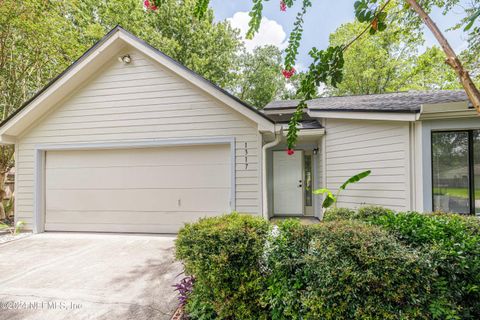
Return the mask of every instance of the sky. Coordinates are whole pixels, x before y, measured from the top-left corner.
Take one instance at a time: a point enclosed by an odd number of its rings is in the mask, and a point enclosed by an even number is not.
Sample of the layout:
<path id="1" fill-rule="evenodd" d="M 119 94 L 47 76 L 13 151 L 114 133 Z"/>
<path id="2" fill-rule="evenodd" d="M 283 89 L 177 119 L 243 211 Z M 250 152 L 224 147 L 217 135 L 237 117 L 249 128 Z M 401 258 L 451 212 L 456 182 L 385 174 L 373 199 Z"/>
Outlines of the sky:
<path id="1" fill-rule="evenodd" d="M 309 48 L 316 47 L 322 49 L 327 47 L 329 35 L 340 25 L 354 20 L 353 0 L 338 0 L 334 1 L 324 0 L 317 1 L 313 0 L 313 4 L 306 16 L 304 26 L 304 33 L 298 58 L 297 69 L 304 69 L 310 62 L 308 55 Z M 287 45 L 288 35 L 291 30 L 300 3 L 284 12 L 279 9 L 279 0 L 272 0 L 264 3 L 264 17 L 259 32 L 253 40 L 245 40 L 246 50 L 253 50 L 254 46 L 272 44 L 284 49 Z M 210 5 L 214 11 L 216 20 L 227 20 L 244 35 L 248 27 L 249 18 L 248 13 L 252 4 L 252 0 L 212 0 Z M 462 8 L 455 8 L 444 16 L 439 8 L 432 12 L 431 16 L 445 35 L 454 49 L 459 52 L 467 48 L 466 37 L 462 30 L 445 31 L 459 22 L 463 17 Z M 429 47 L 438 43 L 428 29 L 424 29 L 425 47 Z M 460 3 L 465 3 L 469 0 L 461 0 Z"/>

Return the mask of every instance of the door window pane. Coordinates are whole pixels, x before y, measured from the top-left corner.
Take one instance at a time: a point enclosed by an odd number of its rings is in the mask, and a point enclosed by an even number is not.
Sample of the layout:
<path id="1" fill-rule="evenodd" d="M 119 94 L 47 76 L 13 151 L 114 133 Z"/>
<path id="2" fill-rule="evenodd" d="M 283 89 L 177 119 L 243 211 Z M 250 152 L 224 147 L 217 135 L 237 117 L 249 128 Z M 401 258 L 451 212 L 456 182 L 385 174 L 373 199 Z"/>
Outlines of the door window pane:
<path id="1" fill-rule="evenodd" d="M 474 177 L 475 193 L 474 191 L 475 196 L 474 200 L 475 206 L 475 211 L 476 215 L 480 215 L 480 130 L 477 130 L 473 131 L 473 141 L 474 173 Z"/>
<path id="2" fill-rule="evenodd" d="M 304 157 L 305 175 L 304 179 L 305 183 L 304 182 L 305 202 L 305 206 L 312 206 L 312 177 L 313 179 L 312 172 L 312 156 L 310 155 L 305 155 Z"/>
<path id="3" fill-rule="evenodd" d="M 433 209 L 442 211 L 469 214 L 470 210 L 469 183 L 469 164 L 468 141 L 468 132 L 432 132 L 432 163 L 433 185 Z"/>

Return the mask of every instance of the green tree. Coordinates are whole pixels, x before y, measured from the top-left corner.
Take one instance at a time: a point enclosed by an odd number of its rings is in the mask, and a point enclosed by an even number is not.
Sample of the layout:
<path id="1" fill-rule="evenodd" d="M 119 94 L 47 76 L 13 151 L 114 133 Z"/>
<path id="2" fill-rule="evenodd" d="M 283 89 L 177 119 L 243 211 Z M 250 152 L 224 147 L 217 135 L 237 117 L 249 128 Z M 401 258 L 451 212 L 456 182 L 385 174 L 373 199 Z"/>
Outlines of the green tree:
<path id="1" fill-rule="evenodd" d="M 410 71 L 409 70 L 407 80 L 402 90 L 439 90 L 462 89 L 454 72 L 445 62 L 445 58 L 444 54 L 440 48 L 436 46 L 434 46 L 427 49 L 424 53 L 412 59 L 413 64 Z"/>
<path id="2" fill-rule="evenodd" d="M 51 78 L 55 76 L 72 61 L 72 56 L 76 58 L 79 47 L 69 24 L 62 15 L 63 6 L 60 2 L 42 1 L 23 1 L 3 0 L 0 5 L 0 92 L 0 106 L 2 114 L 2 120 L 8 116 Z"/>
<path id="3" fill-rule="evenodd" d="M 418 54 L 418 48 L 423 42 L 422 37 L 416 34 L 412 36 L 405 33 L 403 28 L 393 20 L 384 32 L 379 33 L 363 38 L 352 44 L 344 54 L 343 80 L 336 87 L 328 87 L 326 91 L 330 95 L 371 94 L 409 90 L 436 90 L 459 89 L 462 88 L 454 72 L 445 62 L 445 55 L 438 46 L 427 48 L 424 53 Z M 365 28 L 365 24 L 357 22 L 344 24 L 330 35 L 330 46 L 337 46 L 347 42 Z M 462 53 L 462 59 L 471 70 L 477 70 L 471 62 L 475 59 L 466 53 Z M 471 75 L 475 78 L 475 72 Z"/>
<path id="4" fill-rule="evenodd" d="M 39 88 L 43 86 L 61 70 L 67 66 L 77 54 L 78 44 L 73 35 L 72 29 L 63 16 L 63 3 L 52 1 L 24 1 L 2 0 L 0 4 L 0 116 L 3 121 L 10 115 Z M 7 172 L 13 165 L 13 146 L 2 145 L 0 149 L 0 219 L 5 217 L 2 200 L 5 194 L 3 184 Z"/>
<path id="5" fill-rule="evenodd" d="M 238 32 L 232 28 L 228 22 L 214 22 L 213 11 L 209 9 L 200 17 L 195 16 L 196 0 L 163 0 L 161 10 L 151 10 L 144 8 L 142 1 L 136 0 L 73 0 L 69 6 L 69 18 L 77 28 L 80 41 L 88 47 L 103 36 L 108 31 L 117 25 L 120 25 L 137 36 L 211 81 L 223 87 L 230 85 L 233 80 L 234 74 L 230 72 L 241 44 Z"/>
<path id="6" fill-rule="evenodd" d="M 335 87 L 330 86 L 327 91 L 331 94 L 337 95 L 360 94 L 372 94 L 397 91 L 403 88 L 408 78 L 408 72 L 413 58 L 417 52 L 417 48 L 423 41 L 421 37 L 417 35 L 411 36 L 405 33 L 402 28 L 398 23 L 392 22 L 389 27 L 385 32 L 377 33 L 369 37 L 363 38 L 351 45 L 348 50 L 344 52 L 343 80 Z M 344 24 L 338 28 L 335 32 L 330 35 L 330 46 L 340 46 L 352 39 L 366 27 L 365 23 L 354 22 Z"/>
<path id="7" fill-rule="evenodd" d="M 244 51 L 238 56 L 237 68 L 236 72 L 237 76 L 230 91 L 242 100 L 247 102 L 259 109 L 261 109 L 272 100 L 278 97 L 285 88 L 286 80 L 281 74 L 282 66 L 282 60 L 281 51 L 275 46 L 269 45 L 270 46 L 256 47 L 252 53 Z"/>

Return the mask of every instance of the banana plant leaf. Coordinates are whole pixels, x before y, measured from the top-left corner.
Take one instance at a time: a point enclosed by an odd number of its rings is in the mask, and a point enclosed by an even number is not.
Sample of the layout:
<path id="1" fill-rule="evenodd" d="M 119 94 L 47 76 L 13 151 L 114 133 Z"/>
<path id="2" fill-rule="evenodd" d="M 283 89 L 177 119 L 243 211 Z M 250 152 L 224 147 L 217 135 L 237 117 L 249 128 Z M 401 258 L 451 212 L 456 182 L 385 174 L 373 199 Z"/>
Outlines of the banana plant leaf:
<path id="1" fill-rule="evenodd" d="M 367 170 L 367 171 L 362 172 L 353 176 L 350 178 L 343 184 L 339 187 L 339 190 L 345 190 L 346 187 L 350 184 L 358 182 L 371 174 L 371 170 Z"/>
<path id="2" fill-rule="evenodd" d="M 325 188 L 321 188 L 323 189 L 318 189 L 313 191 L 312 193 L 315 194 L 326 194 L 326 196 L 322 204 L 323 209 L 324 208 L 327 208 L 334 204 L 336 202 L 336 198 L 330 190 Z"/>

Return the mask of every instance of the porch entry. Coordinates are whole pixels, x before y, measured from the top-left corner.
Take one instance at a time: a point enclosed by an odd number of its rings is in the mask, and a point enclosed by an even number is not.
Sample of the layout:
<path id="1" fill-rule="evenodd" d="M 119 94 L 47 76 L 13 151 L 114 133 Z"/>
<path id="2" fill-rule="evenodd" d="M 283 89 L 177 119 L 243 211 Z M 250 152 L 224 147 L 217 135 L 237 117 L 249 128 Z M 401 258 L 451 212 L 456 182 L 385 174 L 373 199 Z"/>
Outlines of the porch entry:
<path id="1" fill-rule="evenodd" d="M 274 215 L 297 216 L 304 215 L 305 211 L 304 196 L 304 152 L 301 150 L 296 150 L 293 155 L 289 155 L 284 151 L 273 151 L 273 191 Z"/>

